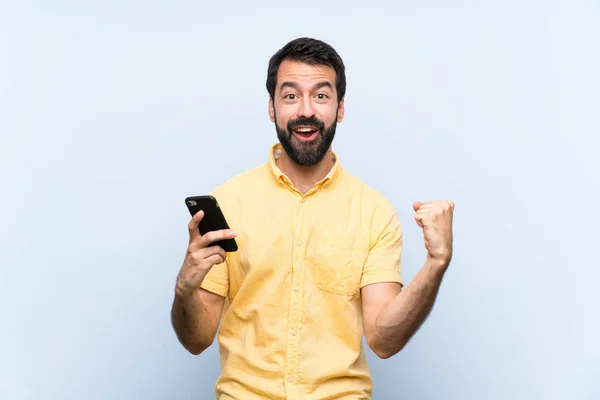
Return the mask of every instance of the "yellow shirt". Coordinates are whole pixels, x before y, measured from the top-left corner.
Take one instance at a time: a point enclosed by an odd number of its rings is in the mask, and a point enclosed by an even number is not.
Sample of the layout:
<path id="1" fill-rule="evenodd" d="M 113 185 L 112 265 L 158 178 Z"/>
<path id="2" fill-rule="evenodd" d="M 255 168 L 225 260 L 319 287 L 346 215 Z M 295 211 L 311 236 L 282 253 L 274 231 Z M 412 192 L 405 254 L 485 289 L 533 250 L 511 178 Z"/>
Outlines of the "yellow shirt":
<path id="1" fill-rule="evenodd" d="M 402 246 L 401 227 L 393 206 L 380 194 L 343 169 L 337 158 L 330 173 L 303 196 L 275 164 L 276 153 L 282 149 L 278 144 L 271 148 L 268 163 L 238 175 L 212 191 L 231 227 L 237 231 L 238 252 L 228 254 L 226 262 L 213 267 L 202 284 L 203 288 L 226 298 L 218 336 L 222 370 L 215 387 L 217 399 L 253 400 L 258 399 L 371 399 L 372 382 L 363 347 L 363 326 L 360 287 L 379 282 L 402 282 L 400 257 Z"/>

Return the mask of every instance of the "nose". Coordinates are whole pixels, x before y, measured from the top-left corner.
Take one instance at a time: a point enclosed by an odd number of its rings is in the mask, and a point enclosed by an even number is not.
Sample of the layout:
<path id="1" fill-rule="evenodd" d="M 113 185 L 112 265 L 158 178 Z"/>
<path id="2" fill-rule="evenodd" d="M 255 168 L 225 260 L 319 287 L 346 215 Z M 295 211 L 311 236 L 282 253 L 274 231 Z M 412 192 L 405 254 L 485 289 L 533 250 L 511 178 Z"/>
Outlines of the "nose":
<path id="1" fill-rule="evenodd" d="M 312 98 L 309 96 L 305 96 L 300 103 L 299 109 L 298 112 L 298 117 L 310 118 L 315 116 L 316 112 L 312 102 Z"/>

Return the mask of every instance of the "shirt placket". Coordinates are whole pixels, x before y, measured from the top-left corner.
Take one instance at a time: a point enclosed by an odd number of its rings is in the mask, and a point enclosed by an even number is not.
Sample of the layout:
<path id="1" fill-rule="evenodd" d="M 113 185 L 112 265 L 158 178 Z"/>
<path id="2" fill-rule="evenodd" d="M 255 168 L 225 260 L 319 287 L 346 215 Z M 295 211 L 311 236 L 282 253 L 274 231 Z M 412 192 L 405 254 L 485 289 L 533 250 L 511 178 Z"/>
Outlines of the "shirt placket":
<path id="1" fill-rule="evenodd" d="M 292 263 L 291 290 L 288 323 L 287 328 L 287 342 L 285 372 L 286 391 L 288 398 L 296 398 L 299 393 L 295 385 L 298 383 L 300 343 L 300 335 L 303 305 L 303 283 L 305 259 L 305 248 L 306 244 L 305 235 L 306 198 L 302 197 L 299 201 L 296 210 L 294 237 L 294 244 L 292 254 Z"/>

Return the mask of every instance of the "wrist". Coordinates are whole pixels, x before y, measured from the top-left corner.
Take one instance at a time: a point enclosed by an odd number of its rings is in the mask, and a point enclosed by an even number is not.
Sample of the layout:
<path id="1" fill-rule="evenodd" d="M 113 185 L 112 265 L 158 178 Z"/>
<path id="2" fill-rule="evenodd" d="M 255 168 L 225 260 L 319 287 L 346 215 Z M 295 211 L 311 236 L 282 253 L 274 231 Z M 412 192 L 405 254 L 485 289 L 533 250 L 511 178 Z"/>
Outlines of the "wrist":
<path id="1" fill-rule="evenodd" d="M 451 256 L 447 255 L 434 257 L 428 254 L 427 258 L 426 263 L 429 267 L 436 270 L 436 271 L 445 272 L 449 265 L 451 260 Z"/>
<path id="2" fill-rule="evenodd" d="M 194 296 L 198 291 L 199 285 L 191 285 L 182 278 L 178 276 L 175 287 L 175 294 L 177 298 L 181 301 L 186 302 L 193 300 Z"/>
<path id="3" fill-rule="evenodd" d="M 195 314 L 195 310 L 197 309 L 198 305 L 198 301 L 200 301 L 199 296 L 199 290 L 187 291 L 180 291 L 176 289 L 175 292 L 175 300 L 180 306 L 184 310 L 190 313 Z"/>
<path id="4" fill-rule="evenodd" d="M 190 290 L 181 286 L 181 285 L 177 284 L 175 288 L 175 294 L 176 298 L 180 301 L 187 302 L 194 292 Z"/>

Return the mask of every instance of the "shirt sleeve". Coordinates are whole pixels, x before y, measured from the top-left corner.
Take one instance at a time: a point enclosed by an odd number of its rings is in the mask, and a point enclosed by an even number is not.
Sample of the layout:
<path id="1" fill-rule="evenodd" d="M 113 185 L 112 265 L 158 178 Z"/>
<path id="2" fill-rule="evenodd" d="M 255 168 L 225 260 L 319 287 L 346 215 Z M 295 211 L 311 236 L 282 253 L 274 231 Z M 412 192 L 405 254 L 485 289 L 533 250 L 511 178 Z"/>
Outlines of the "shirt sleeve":
<path id="1" fill-rule="evenodd" d="M 376 211 L 373 215 L 371 233 L 372 240 L 362 274 L 360 287 L 376 283 L 389 282 L 397 282 L 404 287 L 401 268 L 401 256 L 403 241 L 401 225 L 397 214 L 392 205 L 388 205 Z"/>
<path id="2" fill-rule="evenodd" d="M 214 265 L 204 279 L 201 285 L 201 288 L 223 297 L 227 297 L 229 290 L 229 280 L 228 265 L 227 260 L 225 262 L 218 264 Z"/>

